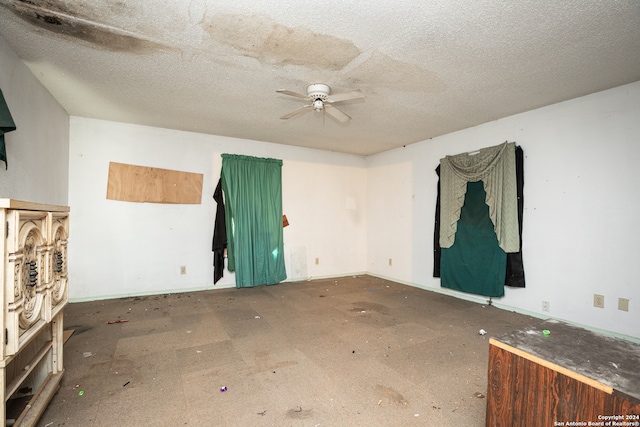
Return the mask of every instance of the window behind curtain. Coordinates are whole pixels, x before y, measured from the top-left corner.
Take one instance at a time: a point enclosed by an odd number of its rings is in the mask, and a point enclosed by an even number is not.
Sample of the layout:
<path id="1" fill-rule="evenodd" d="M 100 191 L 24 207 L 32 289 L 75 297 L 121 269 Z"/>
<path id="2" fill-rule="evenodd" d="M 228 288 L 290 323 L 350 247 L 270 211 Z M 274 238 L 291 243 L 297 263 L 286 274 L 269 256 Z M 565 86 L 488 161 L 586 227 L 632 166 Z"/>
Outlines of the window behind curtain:
<path id="1" fill-rule="evenodd" d="M 276 284 L 286 279 L 283 245 L 282 206 L 282 160 L 237 155 L 223 154 L 221 178 L 225 201 L 225 208 L 228 245 L 228 270 L 236 272 L 236 288 Z"/>

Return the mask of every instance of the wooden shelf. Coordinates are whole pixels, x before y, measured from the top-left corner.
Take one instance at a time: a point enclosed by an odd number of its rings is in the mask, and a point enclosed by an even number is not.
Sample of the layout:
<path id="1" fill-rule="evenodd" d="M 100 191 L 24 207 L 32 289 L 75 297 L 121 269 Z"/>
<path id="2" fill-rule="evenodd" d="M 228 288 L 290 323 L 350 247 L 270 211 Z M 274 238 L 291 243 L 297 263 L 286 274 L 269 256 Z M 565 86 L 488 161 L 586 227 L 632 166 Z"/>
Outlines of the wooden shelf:
<path id="1" fill-rule="evenodd" d="M 63 371 L 54 374 L 50 373 L 37 392 L 32 398 L 27 405 L 27 409 L 23 411 L 19 418 L 15 422 L 14 426 L 27 427 L 31 427 L 36 426 L 40 418 L 46 409 L 53 396 L 57 391 L 63 375 Z"/>
<path id="2" fill-rule="evenodd" d="M 18 389 L 20 386 L 34 370 L 36 367 L 43 359 L 52 348 L 52 341 L 48 341 L 29 362 L 26 364 L 24 369 L 21 374 L 12 379 L 12 380 L 5 388 L 5 401 L 9 399 Z"/>

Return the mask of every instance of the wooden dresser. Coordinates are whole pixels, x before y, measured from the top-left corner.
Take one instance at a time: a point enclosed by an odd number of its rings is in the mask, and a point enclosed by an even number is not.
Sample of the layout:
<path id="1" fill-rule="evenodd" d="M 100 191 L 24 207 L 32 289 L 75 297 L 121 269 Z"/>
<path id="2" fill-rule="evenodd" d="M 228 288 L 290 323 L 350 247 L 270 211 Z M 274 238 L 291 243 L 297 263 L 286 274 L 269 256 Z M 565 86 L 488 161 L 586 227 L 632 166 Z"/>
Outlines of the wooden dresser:
<path id="1" fill-rule="evenodd" d="M 63 311 L 68 299 L 67 253 L 69 230 L 69 207 L 26 202 L 9 199 L 0 199 L 0 222 L 3 226 L 4 242 L 0 247 L 3 262 L 0 277 L 5 289 L 0 295 L 2 310 L 0 318 L 0 330 L 4 334 L 0 348 L 0 369 L 2 401 L 2 413 L 6 423 L 23 426 L 35 425 L 58 388 L 63 372 Z"/>
<path id="2" fill-rule="evenodd" d="M 490 339 L 486 426 L 527 426 L 640 426 L 640 344 L 604 335 L 561 322 L 548 320 L 526 329 Z"/>

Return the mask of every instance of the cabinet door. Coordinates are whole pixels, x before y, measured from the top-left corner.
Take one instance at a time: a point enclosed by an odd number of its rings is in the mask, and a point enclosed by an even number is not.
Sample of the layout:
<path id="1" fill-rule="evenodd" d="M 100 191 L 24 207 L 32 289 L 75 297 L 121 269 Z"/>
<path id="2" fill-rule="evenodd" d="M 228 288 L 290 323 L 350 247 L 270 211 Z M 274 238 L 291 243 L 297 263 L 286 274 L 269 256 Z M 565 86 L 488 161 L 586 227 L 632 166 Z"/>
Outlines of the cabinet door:
<path id="1" fill-rule="evenodd" d="M 48 266 L 47 285 L 49 289 L 51 305 L 51 317 L 46 321 L 51 321 L 63 308 L 66 304 L 68 300 L 68 263 L 67 265 L 68 253 L 69 219 L 68 213 L 57 213 L 55 212 L 50 214 L 50 218 L 51 226 L 49 227 L 50 233 L 49 239 L 47 262 Z"/>
<path id="2" fill-rule="evenodd" d="M 48 250 L 47 237 L 48 214 L 44 212 L 22 211 L 16 210 L 7 212 L 7 219 L 8 229 L 6 243 L 7 257 L 5 265 L 6 274 L 5 283 L 6 350 L 5 355 L 11 355 L 17 353 L 22 343 L 26 342 L 37 333 L 39 329 L 43 327 L 50 316 L 50 298 L 46 283 Z"/>

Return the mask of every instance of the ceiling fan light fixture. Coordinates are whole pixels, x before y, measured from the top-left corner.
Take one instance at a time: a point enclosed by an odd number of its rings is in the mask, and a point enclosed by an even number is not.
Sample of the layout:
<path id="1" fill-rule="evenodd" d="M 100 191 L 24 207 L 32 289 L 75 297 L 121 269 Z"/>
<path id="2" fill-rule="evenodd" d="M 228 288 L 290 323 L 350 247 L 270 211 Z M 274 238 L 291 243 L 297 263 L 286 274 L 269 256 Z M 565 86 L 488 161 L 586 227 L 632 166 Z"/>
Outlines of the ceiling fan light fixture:
<path id="1" fill-rule="evenodd" d="M 364 98 L 364 94 L 359 89 L 348 92 L 331 95 L 331 89 L 328 85 L 321 83 L 315 83 L 307 86 L 307 95 L 284 89 L 278 90 L 276 92 L 307 100 L 307 104 L 279 118 L 288 119 L 299 115 L 310 110 L 318 112 L 326 112 L 338 121 L 346 123 L 352 118 L 334 106 L 334 103 L 348 100 Z"/>

